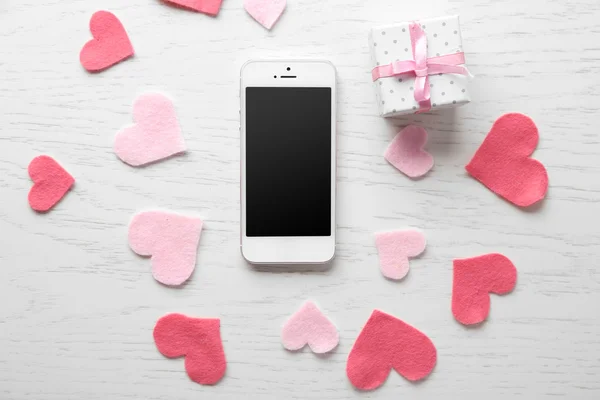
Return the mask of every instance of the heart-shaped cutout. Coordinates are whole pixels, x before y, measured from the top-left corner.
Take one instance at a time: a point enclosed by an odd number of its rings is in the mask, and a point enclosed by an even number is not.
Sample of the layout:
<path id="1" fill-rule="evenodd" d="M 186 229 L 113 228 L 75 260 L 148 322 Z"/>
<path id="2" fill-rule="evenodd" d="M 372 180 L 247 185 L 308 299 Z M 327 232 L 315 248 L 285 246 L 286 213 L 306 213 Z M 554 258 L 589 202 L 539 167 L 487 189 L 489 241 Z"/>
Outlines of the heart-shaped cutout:
<path id="1" fill-rule="evenodd" d="M 75 182 L 73 177 L 56 162 L 53 158 L 43 155 L 35 158 L 31 161 L 28 167 L 28 172 L 34 184 L 29 192 L 28 199 L 31 208 L 36 211 L 41 212 L 47 212 L 59 202 L 71 188 Z"/>
<path id="2" fill-rule="evenodd" d="M 142 256 L 151 256 L 152 270 L 153 277 L 159 282 L 171 286 L 181 285 L 190 277 L 195 268 L 198 246 L 203 223 L 202 219 L 189 217 L 171 213 L 156 211 L 149 211 L 138 214 L 133 218 L 129 227 L 129 244 L 133 251 Z"/>
<path id="3" fill-rule="evenodd" d="M 147 93 L 137 98 L 133 107 L 133 117 L 135 124 L 121 130 L 116 136 L 114 148 L 116 155 L 124 162 L 133 166 L 142 166 L 185 152 L 185 145 L 181 133 L 174 106 L 170 99 L 161 94 Z"/>
<path id="4" fill-rule="evenodd" d="M 526 115 L 516 114 L 506 114 L 498 119 L 471 161 L 466 167 L 468 173 L 494 192 L 514 204 L 521 207 L 528 207 L 543 199 L 548 191 L 548 176 L 545 167 L 538 161 L 530 158 L 537 146 L 539 138 L 538 130 L 534 122 Z"/>
<path id="5" fill-rule="evenodd" d="M 210 15 L 215 16 L 219 13 L 221 6 L 222 0 L 162 0 L 168 3 L 183 8 L 203 13 Z"/>
<path id="6" fill-rule="evenodd" d="M 434 160 L 432 155 L 423 149 L 427 142 L 427 131 L 423 128 L 411 124 L 399 132 L 392 141 L 386 150 L 384 156 L 387 161 L 404 174 L 411 178 L 418 178 L 428 173 L 434 165 Z"/>
<path id="7" fill-rule="evenodd" d="M 466 259 L 453 260 L 453 269 L 452 312 L 457 321 L 465 325 L 473 325 L 483 322 L 488 316 L 490 309 L 490 293 L 502 295 L 512 292 L 516 284 L 517 271 L 512 262 L 506 257 L 500 254 L 488 254 L 482 256 Z"/>
<path id="8" fill-rule="evenodd" d="M 90 28 L 93 38 L 85 44 L 80 53 L 80 62 L 85 69 L 91 72 L 99 72 L 132 56 L 134 52 L 132 45 L 126 32 L 122 24 L 115 15 L 107 11 L 98 11 L 92 15 L 90 22 Z"/>
<path id="9" fill-rule="evenodd" d="M 279 19 L 286 7 L 286 0 L 244 0 L 244 7 L 249 14 L 258 22 L 266 28 L 270 30 Z"/>
<path id="10" fill-rule="evenodd" d="M 217 383 L 223 378 L 226 368 L 226 361 L 220 333 L 220 319 L 207 319 L 193 318 L 180 314 L 169 314 L 159 319 L 153 331 L 154 341 L 160 353 L 169 358 L 185 357 L 185 370 L 192 381 L 205 385 L 213 385 Z"/>
<path id="11" fill-rule="evenodd" d="M 418 256 L 425 250 L 426 244 L 425 236 L 421 232 L 413 230 L 407 230 L 403 231 L 397 231 L 376 233 L 376 246 L 378 250 L 380 263 L 380 268 L 383 275 L 387 278 L 395 280 L 403 279 L 408 273 L 410 269 L 409 262 L 409 258 L 413 258 Z"/>
<path id="12" fill-rule="evenodd" d="M 437 363 L 437 351 L 431 340 L 424 334 L 415 328 L 388 314 L 375 309 L 357 339 L 348 357 L 346 371 L 350 381 L 357 389 L 368 390 L 376 389 L 384 383 L 392 369 L 410 381 L 415 381 L 423 379 L 431 373 Z"/>
<path id="13" fill-rule="evenodd" d="M 282 329 L 282 341 L 285 348 L 291 351 L 295 351 L 301 349 L 307 344 L 313 352 L 319 354 L 326 353 L 334 349 L 339 344 L 339 334 L 337 329 L 333 323 L 322 313 L 314 303 L 309 301 L 304 304 L 299 311 L 298 311 L 287 320 Z"/>

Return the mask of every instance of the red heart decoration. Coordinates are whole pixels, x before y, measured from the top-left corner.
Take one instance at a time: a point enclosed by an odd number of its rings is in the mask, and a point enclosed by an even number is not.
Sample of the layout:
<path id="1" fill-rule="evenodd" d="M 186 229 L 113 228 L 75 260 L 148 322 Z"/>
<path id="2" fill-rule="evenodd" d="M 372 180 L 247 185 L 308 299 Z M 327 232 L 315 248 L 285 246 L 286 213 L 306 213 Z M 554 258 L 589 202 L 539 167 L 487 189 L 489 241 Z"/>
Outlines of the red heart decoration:
<path id="1" fill-rule="evenodd" d="M 85 44 L 80 53 L 80 62 L 85 69 L 91 72 L 97 72 L 105 69 L 133 55 L 134 53 L 133 47 L 123 26 L 117 17 L 112 13 L 105 11 L 99 11 L 94 13 L 90 21 L 90 30 L 94 38 Z"/>
<path id="2" fill-rule="evenodd" d="M 162 0 L 168 3 L 170 3 L 176 6 L 187 9 L 203 13 L 214 16 L 218 14 L 221 6 L 222 0 Z"/>
<path id="3" fill-rule="evenodd" d="M 185 369 L 191 380 L 200 384 L 212 385 L 221 380 L 225 373 L 226 367 L 226 362 L 220 334 L 220 319 L 212 319 L 191 318 L 181 314 L 168 314 L 158 320 L 153 333 L 156 346 L 160 353 L 169 358 L 185 357 Z"/>
<path id="4" fill-rule="evenodd" d="M 545 167 L 538 161 L 530 158 L 538 143 L 539 137 L 538 130 L 534 122 L 526 115 L 516 114 L 506 114 L 498 119 L 471 161 L 466 167 L 467 172 L 494 192 L 517 206 L 527 207 L 543 199 L 547 193 L 548 185 L 548 176 Z"/>
<path id="5" fill-rule="evenodd" d="M 500 254 L 490 254 L 467 259 L 454 260 L 452 303 L 452 312 L 457 321 L 466 325 L 471 325 L 483 322 L 488 316 L 490 308 L 490 298 L 489 293 L 506 294 L 512 291 L 516 284 L 517 271 L 512 262 L 506 257 Z"/>
<path id="6" fill-rule="evenodd" d="M 427 377 L 436 365 L 437 353 L 435 346 L 427 336 L 415 328 L 392 316 L 375 309 L 355 343 L 348 357 L 346 371 L 351 382 L 357 389 L 368 390 L 375 389 L 382 385 L 387 378 L 392 368 L 407 379 L 411 381 L 416 381 Z"/>
<path id="7" fill-rule="evenodd" d="M 40 212 L 45 212 L 50 210 L 53 206 L 59 202 L 70 189 L 74 183 L 74 178 L 56 162 L 53 158 L 44 155 L 34 158 L 30 163 L 28 167 L 28 172 L 34 184 L 29 192 L 28 199 L 30 205 L 33 210 Z"/>

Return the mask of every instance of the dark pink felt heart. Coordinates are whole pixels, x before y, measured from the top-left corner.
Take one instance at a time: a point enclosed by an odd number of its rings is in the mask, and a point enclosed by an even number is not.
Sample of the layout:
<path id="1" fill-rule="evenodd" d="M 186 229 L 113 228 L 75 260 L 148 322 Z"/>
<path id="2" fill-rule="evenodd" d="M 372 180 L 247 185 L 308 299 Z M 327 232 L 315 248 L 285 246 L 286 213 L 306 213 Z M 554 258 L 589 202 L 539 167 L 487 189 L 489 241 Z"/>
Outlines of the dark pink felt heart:
<path id="1" fill-rule="evenodd" d="M 193 318 L 180 314 L 169 314 L 159 319 L 153 333 L 156 346 L 163 355 L 170 358 L 185 357 L 185 368 L 190 379 L 200 384 L 211 385 L 215 384 L 221 380 L 225 373 L 226 363 L 220 332 L 220 319 Z"/>
<path id="2" fill-rule="evenodd" d="M 214 16 L 218 14 L 221 6 L 222 0 L 162 0 L 165 2 L 174 5 L 174 6 L 203 13 Z"/>
<path id="3" fill-rule="evenodd" d="M 454 260 L 453 271 L 452 313 L 461 324 L 470 325 L 481 323 L 487 318 L 490 308 L 490 293 L 503 295 L 512 291 L 516 285 L 517 271 L 512 262 L 506 257 L 500 254 L 489 254 L 467 259 Z"/>
<path id="4" fill-rule="evenodd" d="M 99 11 L 94 13 L 90 21 L 90 30 L 94 38 L 86 43 L 82 49 L 80 55 L 80 62 L 85 69 L 91 72 L 97 72 L 105 69 L 133 55 L 134 51 L 126 31 L 117 17 L 112 13 L 105 11 Z"/>
<path id="5" fill-rule="evenodd" d="M 56 162 L 53 158 L 44 155 L 35 158 L 29 163 L 28 172 L 34 184 L 29 193 L 28 198 L 29 203 L 32 209 L 39 212 L 44 212 L 48 211 L 62 199 L 74 183 L 74 178 Z"/>
<path id="6" fill-rule="evenodd" d="M 530 206 L 544 198 L 548 188 L 548 174 L 542 163 L 529 157 L 537 146 L 539 138 L 538 130 L 534 122 L 527 116 L 520 114 L 506 114 L 498 119 L 471 161 L 466 167 L 467 172 L 494 192 L 517 206 L 524 207 Z"/>
<path id="7" fill-rule="evenodd" d="M 436 364 L 437 358 L 437 351 L 430 339 L 420 331 L 400 320 L 388 314 L 375 310 L 370 317 L 356 341 L 348 357 L 346 370 L 348 378 L 355 387 L 362 390 L 369 390 L 376 389 L 384 383 L 392 369 L 412 382 L 429 376 Z"/>

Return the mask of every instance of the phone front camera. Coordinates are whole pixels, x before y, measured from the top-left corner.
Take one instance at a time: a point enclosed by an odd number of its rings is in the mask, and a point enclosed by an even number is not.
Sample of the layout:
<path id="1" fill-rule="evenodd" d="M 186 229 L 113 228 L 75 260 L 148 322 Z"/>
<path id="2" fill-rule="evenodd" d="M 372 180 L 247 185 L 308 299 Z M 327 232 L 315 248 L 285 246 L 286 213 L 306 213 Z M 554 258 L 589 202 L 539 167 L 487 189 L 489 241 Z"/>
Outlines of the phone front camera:
<path id="1" fill-rule="evenodd" d="M 287 67 L 287 71 L 291 71 L 291 68 L 289 67 Z"/>
<path id="2" fill-rule="evenodd" d="M 277 78 L 276 74 L 274 77 L 275 78 Z"/>

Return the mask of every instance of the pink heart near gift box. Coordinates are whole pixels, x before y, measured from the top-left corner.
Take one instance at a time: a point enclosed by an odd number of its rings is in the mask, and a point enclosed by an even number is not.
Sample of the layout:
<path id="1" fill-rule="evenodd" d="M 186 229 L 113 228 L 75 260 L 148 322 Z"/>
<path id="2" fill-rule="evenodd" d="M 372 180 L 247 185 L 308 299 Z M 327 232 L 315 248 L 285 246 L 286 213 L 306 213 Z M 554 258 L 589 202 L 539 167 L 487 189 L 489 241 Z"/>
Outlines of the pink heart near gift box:
<path id="1" fill-rule="evenodd" d="M 376 27 L 371 30 L 369 38 L 372 60 L 372 76 L 380 113 L 384 117 L 427 112 L 433 110 L 460 106 L 470 102 L 468 86 L 470 75 L 466 68 L 459 19 L 458 15 Z"/>

